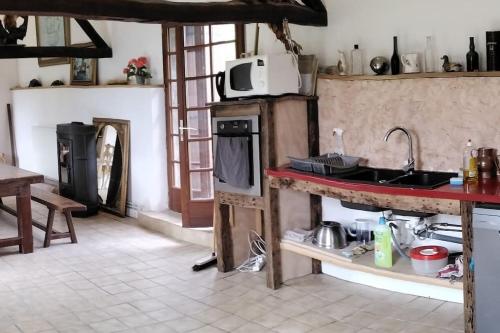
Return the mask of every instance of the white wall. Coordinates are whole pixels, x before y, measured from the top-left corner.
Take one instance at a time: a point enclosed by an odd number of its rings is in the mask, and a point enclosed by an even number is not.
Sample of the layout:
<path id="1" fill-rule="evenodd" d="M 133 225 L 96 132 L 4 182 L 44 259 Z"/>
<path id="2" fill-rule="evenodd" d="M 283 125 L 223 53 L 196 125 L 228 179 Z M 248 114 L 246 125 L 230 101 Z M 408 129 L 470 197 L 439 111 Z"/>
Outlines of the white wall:
<path id="1" fill-rule="evenodd" d="M 100 84 L 105 84 L 109 81 L 118 79 L 122 80 L 126 78 L 122 71 L 130 59 L 145 56 L 149 59 L 152 71 L 152 84 L 163 84 L 162 46 L 161 25 L 157 24 L 147 24 L 99 21 L 90 21 L 94 27 L 113 50 L 113 57 L 108 59 L 98 59 L 98 75 Z M 45 67 L 38 67 L 38 59 L 20 59 L 18 63 L 19 85 L 25 88 L 33 78 L 39 79 L 44 86 L 48 86 L 55 80 L 61 80 L 69 85 L 69 64 Z M 85 43 L 90 41 L 78 25 L 75 20 L 71 20 L 71 44 Z M 30 17 L 27 36 L 22 43 L 31 46 L 36 46 L 36 34 L 35 19 Z"/>
<path id="2" fill-rule="evenodd" d="M 93 117 L 122 119 L 130 120 L 131 137 L 129 185 L 128 190 L 128 202 L 140 210 L 155 211 L 166 209 L 168 201 L 167 184 L 164 98 L 163 88 L 55 88 L 51 89 L 26 89 L 13 91 L 13 101 L 16 109 L 14 125 L 16 129 L 16 136 L 20 167 L 40 173 L 53 179 L 58 179 L 56 136 L 56 124 L 79 121 L 90 124 Z"/>
<path id="3" fill-rule="evenodd" d="M 10 88 L 16 86 L 18 81 L 16 67 L 16 60 L 0 60 L 0 130 L 0 153 L 5 153 L 9 161 L 12 159 L 11 153 L 8 120 L 6 109 L 6 104 L 11 103 L 11 99 Z"/>
<path id="4" fill-rule="evenodd" d="M 388 57 L 392 56 L 392 36 L 399 36 L 399 53 L 423 52 L 427 35 L 434 36 L 436 69 L 440 69 L 441 61 L 437 59 L 447 53 L 452 60 L 465 64 L 465 56 L 468 51 L 469 36 L 477 37 L 476 48 L 480 55 L 482 69 L 486 68 L 485 55 L 485 30 L 500 30 L 500 2 L 493 0 L 461 1 L 445 0 L 436 1 L 430 0 L 411 1 L 391 0 L 368 1 L 363 0 L 322 0 L 328 11 L 329 26 L 325 28 L 291 26 L 293 38 L 303 45 L 305 54 L 316 53 L 322 65 L 333 65 L 338 61 L 337 50 L 349 51 L 358 43 L 365 54 L 365 72 L 370 74 L 369 59 L 380 55 Z M 261 30 L 261 51 L 275 51 L 282 50 L 280 43 L 276 42 L 267 28 Z M 248 45 L 253 45 L 253 36 L 247 35 Z M 248 33 L 252 32 L 254 28 L 248 28 Z"/>

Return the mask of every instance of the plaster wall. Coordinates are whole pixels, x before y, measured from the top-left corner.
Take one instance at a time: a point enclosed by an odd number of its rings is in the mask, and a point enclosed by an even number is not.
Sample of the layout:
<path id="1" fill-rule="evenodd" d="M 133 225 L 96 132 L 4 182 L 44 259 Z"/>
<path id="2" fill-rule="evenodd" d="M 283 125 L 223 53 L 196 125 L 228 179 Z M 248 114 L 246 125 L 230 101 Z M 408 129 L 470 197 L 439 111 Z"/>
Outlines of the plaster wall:
<path id="1" fill-rule="evenodd" d="M 122 69 L 126 66 L 129 60 L 141 56 L 146 56 L 150 61 L 152 72 L 151 84 L 163 84 L 162 48 L 161 25 L 157 24 L 146 24 L 109 21 L 90 21 L 94 27 L 113 50 L 113 57 L 108 59 L 98 59 L 98 80 L 100 84 L 106 84 L 109 80 L 125 79 Z M 19 85 L 25 88 L 34 77 L 41 81 L 44 86 L 49 86 L 55 80 L 62 80 L 67 85 L 70 81 L 70 68 L 69 64 L 45 67 L 39 67 L 37 59 L 18 59 L 18 65 Z M 71 24 L 71 43 L 75 44 L 91 42 L 74 20 L 70 20 Z M 36 29 L 34 17 L 30 17 L 27 35 L 23 43 L 29 46 L 36 46 Z"/>
<path id="2" fill-rule="evenodd" d="M 8 121 L 6 105 L 7 104 L 12 102 L 10 91 L 10 88 L 16 86 L 18 81 L 16 66 L 16 60 L 0 60 L 0 153 L 4 153 L 9 161 L 12 159 L 10 142 Z"/>
<path id="3" fill-rule="evenodd" d="M 128 204 L 132 209 L 144 211 L 159 211 L 167 208 L 168 201 L 166 159 L 164 96 L 163 88 L 49 88 L 47 89 L 26 89 L 13 91 L 13 100 L 16 107 L 15 120 L 16 136 L 20 167 L 29 170 L 43 174 L 51 179 L 58 179 L 57 161 L 56 124 L 77 121 L 91 124 L 94 117 L 130 120 L 130 162 L 128 190 Z"/>

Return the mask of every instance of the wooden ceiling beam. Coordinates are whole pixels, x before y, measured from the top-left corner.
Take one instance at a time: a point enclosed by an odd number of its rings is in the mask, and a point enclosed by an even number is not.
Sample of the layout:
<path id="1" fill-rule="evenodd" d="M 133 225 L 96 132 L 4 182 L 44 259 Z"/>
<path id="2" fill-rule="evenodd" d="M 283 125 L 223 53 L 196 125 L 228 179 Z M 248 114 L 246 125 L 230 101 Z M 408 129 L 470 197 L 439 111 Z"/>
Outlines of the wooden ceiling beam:
<path id="1" fill-rule="evenodd" d="M 49 58 L 56 57 L 85 58 L 108 58 L 112 57 L 112 52 L 110 48 L 107 49 L 103 48 L 93 48 L 71 47 L 35 47 L 13 46 L 0 46 L 0 59 L 27 58 Z"/>
<path id="2" fill-rule="evenodd" d="M 279 23 L 286 17 L 290 23 L 302 25 L 317 26 L 327 26 L 327 12 L 321 0 L 303 0 L 304 6 L 294 1 L 236 0 L 225 2 L 177 2 L 162 0 L 29 0 L 0 0 L 0 13 L 9 14 L 43 16 L 63 16 L 75 18 L 98 20 L 108 20 L 129 21 L 147 23 L 174 23 L 183 24 L 216 23 Z"/>

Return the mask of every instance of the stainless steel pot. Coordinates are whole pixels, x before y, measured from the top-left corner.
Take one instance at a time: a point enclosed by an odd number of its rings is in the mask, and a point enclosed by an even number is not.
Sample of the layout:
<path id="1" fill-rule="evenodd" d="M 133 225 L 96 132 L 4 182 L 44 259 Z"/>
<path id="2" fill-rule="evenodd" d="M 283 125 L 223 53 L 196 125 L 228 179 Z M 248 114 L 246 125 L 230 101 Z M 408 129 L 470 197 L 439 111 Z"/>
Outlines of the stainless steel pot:
<path id="1" fill-rule="evenodd" d="M 347 246 L 346 233 L 343 227 L 340 223 L 331 221 L 323 221 L 320 226 L 316 229 L 313 239 L 313 244 L 323 248 L 330 249 L 342 249 Z"/>

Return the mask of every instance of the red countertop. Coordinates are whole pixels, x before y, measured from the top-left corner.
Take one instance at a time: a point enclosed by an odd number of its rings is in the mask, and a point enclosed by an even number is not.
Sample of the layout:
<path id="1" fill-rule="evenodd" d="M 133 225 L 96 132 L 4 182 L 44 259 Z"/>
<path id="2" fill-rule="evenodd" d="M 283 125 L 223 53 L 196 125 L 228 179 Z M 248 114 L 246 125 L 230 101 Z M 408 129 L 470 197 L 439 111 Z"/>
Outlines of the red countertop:
<path id="1" fill-rule="evenodd" d="M 279 178 L 290 178 L 333 187 L 349 190 L 367 192 L 384 194 L 420 197 L 464 201 L 491 203 L 500 203 L 500 183 L 497 179 L 485 180 L 481 180 L 474 184 L 465 184 L 461 186 L 444 185 L 435 189 L 418 189 L 394 187 L 379 185 L 375 185 L 356 183 L 330 177 L 304 172 L 293 170 L 286 167 L 281 167 L 265 170 L 266 175 Z"/>

